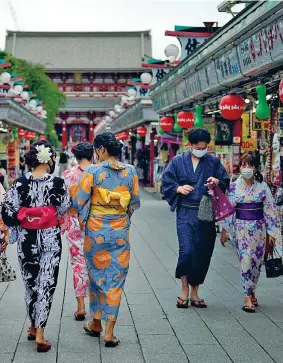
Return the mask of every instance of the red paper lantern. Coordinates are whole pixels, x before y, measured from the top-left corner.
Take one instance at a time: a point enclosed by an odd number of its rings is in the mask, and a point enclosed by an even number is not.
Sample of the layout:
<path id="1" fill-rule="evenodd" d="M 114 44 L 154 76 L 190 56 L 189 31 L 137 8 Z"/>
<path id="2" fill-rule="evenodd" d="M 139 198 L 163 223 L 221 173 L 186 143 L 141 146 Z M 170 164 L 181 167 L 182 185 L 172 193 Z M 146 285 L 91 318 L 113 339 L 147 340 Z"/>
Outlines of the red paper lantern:
<path id="1" fill-rule="evenodd" d="M 26 133 L 25 136 L 26 140 L 31 141 L 33 138 L 32 131 L 31 133 L 30 131 Z"/>
<path id="2" fill-rule="evenodd" d="M 188 129 L 193 127 L 194 125 L 194 115 L 192 112 L 186 111 L 182 111 L 178 113 L 177 117 L 177 121 L 180 127 L 184 129 Z"/>
<path id="3" fill-rule="evenodd" d="M 246 106 L 244 99 L 240 96 L 236 95 L 227 95 L 222 98 L 220 102 L 220 110 L 223 117 L 228 120 L 234 121 L 240 119 L 243 114 L 245 110 L 245 106 Z"/>
<path id="4" fill-rule="evenodd" d="M 160 119 L 160 125 L 161 129 L 165 132 L 169 132 L 172 131 L 172 130 L 174 126 L 174 119 L 171 117 L 165 116 Z"/>
<path id="5" fill-rule="evenodd" d="M 46 139 L 44 135 L 40 135 L 38 138 L 38 142 L 39 141 L 47 140 Z"/>
<path id="6" fill-rule="evenodd" d="M 19 138 L 21 138 L 25 137 L 25 131 L 22 129 L 18 129 L 18 134 Z"/>
<path id="7" fill-rule="evenodd" d="M 283 104 L 283 78 L 280 82 L 279 87 L 279 94 L 280 100 Z"/>
<path id="8" fill-rule="evenodd" d="M 129 136 L 129 133 L 128 132 L 124 132 L 119 135 L 119 140 L 123 141 L 128 140 Z"/>
<path id="9" fill-rule="evenodd" d="M 137 133 L 140 137 L 145 137 L 147 133 L 147 128 L 143 126 L 139 127 L 138 126 Z"/>

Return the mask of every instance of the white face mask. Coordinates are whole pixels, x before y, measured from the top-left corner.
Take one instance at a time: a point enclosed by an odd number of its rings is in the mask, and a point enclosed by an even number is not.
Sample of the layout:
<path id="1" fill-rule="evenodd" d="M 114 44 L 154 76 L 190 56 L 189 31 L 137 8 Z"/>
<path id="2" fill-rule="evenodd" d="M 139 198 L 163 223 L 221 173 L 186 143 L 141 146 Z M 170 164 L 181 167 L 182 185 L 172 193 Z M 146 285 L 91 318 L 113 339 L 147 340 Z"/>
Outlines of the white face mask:
<path id="1" fill-rule="evenodd" d="M 253 168 L 243 168 L 242 170 L 241 168 L 241 173 L 242 177 L 248 180 L 252 178 L 254 176 L 254 172 L 255 172 Z"/>
<path id="2" fill-rule="evenodd" d="M 201 158 L 207 154 L 207 150 L 208 150 L 207 148 L 203 150 L 192 149 L 192 151 L 191 151 L 194 156 L 198 158 Z"/>

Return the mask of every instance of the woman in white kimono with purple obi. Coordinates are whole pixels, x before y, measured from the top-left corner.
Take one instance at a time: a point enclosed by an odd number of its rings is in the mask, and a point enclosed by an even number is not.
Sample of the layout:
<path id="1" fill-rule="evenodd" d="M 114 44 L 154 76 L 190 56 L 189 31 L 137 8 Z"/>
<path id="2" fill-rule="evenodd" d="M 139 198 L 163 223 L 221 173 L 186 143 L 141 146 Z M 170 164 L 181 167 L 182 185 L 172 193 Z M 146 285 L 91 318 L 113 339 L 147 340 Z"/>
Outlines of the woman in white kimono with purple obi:
<path id="1" fill-rule="evenodd" d="M 281 246 L 281 231 L 279 214 L 274 203 L 272 195 L 268 185 L 264 182 L 254 155 L 248 155 L 241 160 L 240 165 L 240 170 L 241 176 L 229 186 L 227 196 L 230 202 L 235 208 L 235 214 L 221 222 L 222 229 L 221 240 L 223 246 L 227 240 L 227 235 L 230 235 L 235 241 L 241 266 L 241 275 L 245 299 L 243 309 L 246 313 L 255 313 L 255 306 L 259 306 L 255 293 L 264 257 L 266 239 L 268 234 L 271 242 Z"/>

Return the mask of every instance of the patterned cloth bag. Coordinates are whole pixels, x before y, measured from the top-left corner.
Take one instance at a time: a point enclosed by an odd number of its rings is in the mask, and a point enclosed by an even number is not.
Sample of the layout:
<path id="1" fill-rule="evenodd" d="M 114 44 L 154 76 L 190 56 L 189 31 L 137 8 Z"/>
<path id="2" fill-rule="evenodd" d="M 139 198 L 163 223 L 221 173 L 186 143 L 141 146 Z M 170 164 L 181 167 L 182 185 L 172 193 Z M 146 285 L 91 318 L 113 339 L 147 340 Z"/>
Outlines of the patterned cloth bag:
<path id="1" fill-rule="evenodd" d="M 217 185 L 212 189 L 209 192 L 211 196 L 212 208 L 213 212 L 215 221 L 220 221 L 234 214 L 235 211 L 234 208 L 229 201 L 218 185 Z"/>
<path id="2" fill-rule="evenodd" d="M 0 283 L 3 282 L 10 282 L 16 280 L 16 273 L 14 269 L 12 268 L 7 259 L 5 251 L 3 251 L 0 255 Z"/>
<path id="3" fill-rule="evenodd" d="M 206 193 L 202 198 L 199 206 L 198 217 L 199 220 L 203 222 L 212 222 L 215 220 L 213 211 L 212 206 L 212 199 L 210 195 L 206 195 Z"/>

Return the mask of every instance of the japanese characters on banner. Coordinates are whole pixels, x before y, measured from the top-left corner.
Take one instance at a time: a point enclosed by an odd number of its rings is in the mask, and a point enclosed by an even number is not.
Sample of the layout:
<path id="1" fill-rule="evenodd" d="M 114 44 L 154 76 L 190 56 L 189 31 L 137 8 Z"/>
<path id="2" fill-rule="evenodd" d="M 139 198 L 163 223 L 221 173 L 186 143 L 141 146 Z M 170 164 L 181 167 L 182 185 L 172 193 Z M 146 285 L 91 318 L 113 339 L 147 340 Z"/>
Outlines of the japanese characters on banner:
<path id="1" fill-rule="evenodd" d="M 242 138 L 241 149 L 242 153 L 244 153 L 249 151 L 253 151 L 257 149 L 257 136 L 256 132 L 252 129 L 252 118 L 250 113 L 246 113 L 242 115 Z"/>
<path id="2" fill-rule="evenodd" d="M 152 68 L 151 70 L 153 75 L 153 79 L 151 84 L 155 84 L 160 81 L 170 72 L 171 68 L 169 67 L 167 68 Z"/>
<path id="3" fill-rule="evenodd" d="M 16 154 L 16 140 L 15 142 L 14 140 L 9 143 L 7 148 L 8 160 L 8 180 L 9 182 L 13 182 L 17 177 L 17 173 Z"/>
<path id="4" fill-rule="evenodd" d="M 181 61 L 183 60 L 188 56 L 193 53 L 196 49 L 198 47 L 206 41 L 209 37 L 198 37 L 178 36 L 178 39 L 180 43 L 181 49 L 181 55 L 179 59 L 177 59 Z"/>

